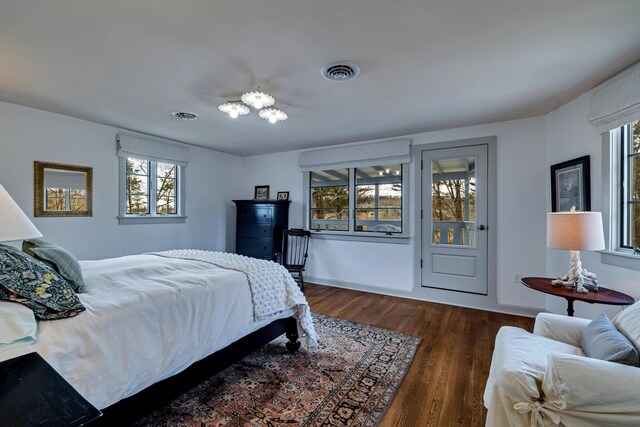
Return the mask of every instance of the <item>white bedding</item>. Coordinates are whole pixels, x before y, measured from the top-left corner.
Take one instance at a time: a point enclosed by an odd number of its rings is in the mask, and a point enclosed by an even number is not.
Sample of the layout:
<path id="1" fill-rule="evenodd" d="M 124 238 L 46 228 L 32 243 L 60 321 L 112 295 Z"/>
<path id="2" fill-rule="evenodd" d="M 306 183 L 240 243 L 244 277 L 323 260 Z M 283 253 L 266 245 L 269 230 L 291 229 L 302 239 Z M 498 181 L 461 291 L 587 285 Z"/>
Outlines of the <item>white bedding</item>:
<path id="1" fill-rule="evenodd" d="M 36 342 L 0 352 L 0 361 L 35 351 L 43 357 L 92 404 L 101 409 L 138 392 L 152 384 L 180 372 L 193 363 L 222 348 L 278 318 L 290 317 L 295 310 L 287 310 L 254 322 L 251 295 L 245 274 L 197 261 L 166 258 L 150 255 L 136 255 L 96 261 L 80 261 L 88 291 L 77 295 L 88 310 L 73 318 L 38 322 L 38 338 Z"/>

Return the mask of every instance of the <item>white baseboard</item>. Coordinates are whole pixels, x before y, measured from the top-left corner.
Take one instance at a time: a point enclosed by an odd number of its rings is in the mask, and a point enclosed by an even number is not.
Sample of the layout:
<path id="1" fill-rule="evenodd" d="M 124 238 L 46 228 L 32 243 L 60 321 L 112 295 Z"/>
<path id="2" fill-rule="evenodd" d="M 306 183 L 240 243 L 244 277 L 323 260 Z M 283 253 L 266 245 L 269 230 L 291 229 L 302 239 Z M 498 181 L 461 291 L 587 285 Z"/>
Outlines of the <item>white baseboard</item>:
<path id="1" fill-rule="evenodd" d="M 534 318 L 542 310 L 529 309 L 512 306 L 489 307 L 481 306 L 475 306 L 471 304 L 466 304 L 456 303 L 426 298 L 413 292 L 387 288 L 383 288 L 332 279 L 321 278 L 305 276 L 305 282 L 339 288 L 365 292 L 383 295 L 405 298 L 414 300 L 423 301 L 440 304 L 456 306 L 480 310 L 500 313 Z"/>

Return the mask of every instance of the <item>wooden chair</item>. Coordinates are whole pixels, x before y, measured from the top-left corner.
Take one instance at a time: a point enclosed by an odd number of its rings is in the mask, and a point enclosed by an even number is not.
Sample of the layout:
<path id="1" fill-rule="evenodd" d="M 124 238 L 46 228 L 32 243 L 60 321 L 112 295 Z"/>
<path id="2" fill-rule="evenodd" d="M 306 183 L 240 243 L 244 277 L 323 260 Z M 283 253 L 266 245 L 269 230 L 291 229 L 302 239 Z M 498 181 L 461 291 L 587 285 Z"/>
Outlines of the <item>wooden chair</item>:
<path id="1" fill-rule="evenodd" d="M 282 241 L 282 252 L 278 253 L 278 262 L 288 270 L 302 291 L 304 291 L 304 284 L 303 273 L 308 255 L 308 246 L 311 233 L 307 230 L 292 228 L 282 232 L 283 236 Z"/>

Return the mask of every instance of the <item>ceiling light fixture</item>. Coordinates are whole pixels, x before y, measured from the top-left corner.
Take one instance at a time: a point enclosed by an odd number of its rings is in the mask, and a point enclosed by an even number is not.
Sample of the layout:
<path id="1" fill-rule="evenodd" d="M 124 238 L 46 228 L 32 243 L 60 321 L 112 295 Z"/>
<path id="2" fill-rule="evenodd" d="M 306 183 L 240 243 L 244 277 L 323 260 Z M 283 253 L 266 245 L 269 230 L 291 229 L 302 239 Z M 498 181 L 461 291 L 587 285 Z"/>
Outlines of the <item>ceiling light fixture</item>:
<path id="1" fill-rule="evenodd" d="M 244 93 L 241 97 L 242 102 L 255 108 L 259 110 L 263 108 L 272 106 L 275 102 L 275 99 L 270 95 L 266 93 L 260 91 L 260 89 L 258 86 L 258 91 L 254 92 L 248 92 Z"/>
<path id="2" fill-rule="evenodd" d="M 273 124 L 286 120 L 288 116 L 285 112 L 277 108 L 268 108 L 275 104 L 275 99 L 270 95 L 261 91 L 259 86 L 256 92 L 247 92 L 242 95 L 239 100 L 232 100 L 219 105 L 219 110 L 230 115 L 229 116 L 234 119 L 239 116 L 249 114 L 250 110 L 249 106 L 259 110 L 258 115 Z"/>
<path id="3" fill-rule="evenodd" d="M 239 116 L 248 114 L 251 111 L 248 107 L 239 101 L 231 101 L 220 105 L 219 110 L 225 113 L 229 114 L 230 117 L 234 119 Z"/>
<path id="4" fill-rule="evenodd" d="M 278 122 L 286 120 L 289 116 L 281 110 L 274 108 L 264 109 L 259 112 L 259 116 L 263 118 L 268 120 L 270 123 L 274 124 Z"/>

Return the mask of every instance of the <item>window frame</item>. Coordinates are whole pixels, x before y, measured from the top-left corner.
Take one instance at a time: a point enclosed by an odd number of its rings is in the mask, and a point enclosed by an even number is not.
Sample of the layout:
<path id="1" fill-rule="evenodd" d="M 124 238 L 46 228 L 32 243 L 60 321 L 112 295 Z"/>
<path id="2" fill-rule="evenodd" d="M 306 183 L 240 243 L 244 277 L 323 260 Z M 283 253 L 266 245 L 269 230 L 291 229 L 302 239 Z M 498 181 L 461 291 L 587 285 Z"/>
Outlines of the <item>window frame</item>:
<path id="1" fill-rule="evenodd" d="M 374 164 L 369 165 L 343 166 L 338 167 L 348 169 L 348 184 L 349 192 L 348 215 L 348 230 L 317 230 L 311 227 L 311 175 L 312 171 L 303 173 L 304 202 L 304 222 L 314 238 L 340 240 L 357 240 L 371 242 L 404 243 L 408 243 L 410 235 L 410 206 L 409 202 L 410 194 L 410 163 L 405 162 L 401 162 L 402 172 L 402 212 L 401 216 L 402 228 L 402 232 L 398 233 L 379 232 L 371 231 L 359 231 L 355 230 L 356 221 L 355 217 L 356 213 L 356 185 L 355 172 L 357 168 L 361 168 L 367 166 L 380 166 L 379 161 Z M 330 170 L 335 168 L 328 168 L 324 170 Z"/>
<path id="2" fill-rule="evenodd" d="M 148 202 L 149 213 L 143 214 L 133 214 L 127 213 L 127 195 L 126 191 L 127 175 L 127 169 L 126 164 L 127 158 L 136 158 L 131 156 L 129 157 L 119 157 L 119 214 L 118 219 L 120 225 L 139 224 L 184 223 L 186 218 L 185 211 L 185 166 L 178 165 L 169 160 L 153 160 L 142 158 L 135 159 L 149 162 Z M 175 177 L 176 181 L 175 191 L 177 214 L 157 214 L 157 163 L 163 163 L 175 165 L 176 169 Z"/>
<path id="3" fill-rule="evenodd" d="M 603 190 L 603 218 L 605 226 L 605 250 L 600 251 L 602 263 L 636 270 L 640 270 L 640 257 L 635 255 L 632 248 L 623 246 L 623 234 L 627 225 L 625 225 L 625 199 L 622 193 L 627 191 L 624 175 L 625 169 L 624 128 L 630 126 L 628 124 L 602 134 L 603 152 L 603 175 L 604 181 Z"/>

